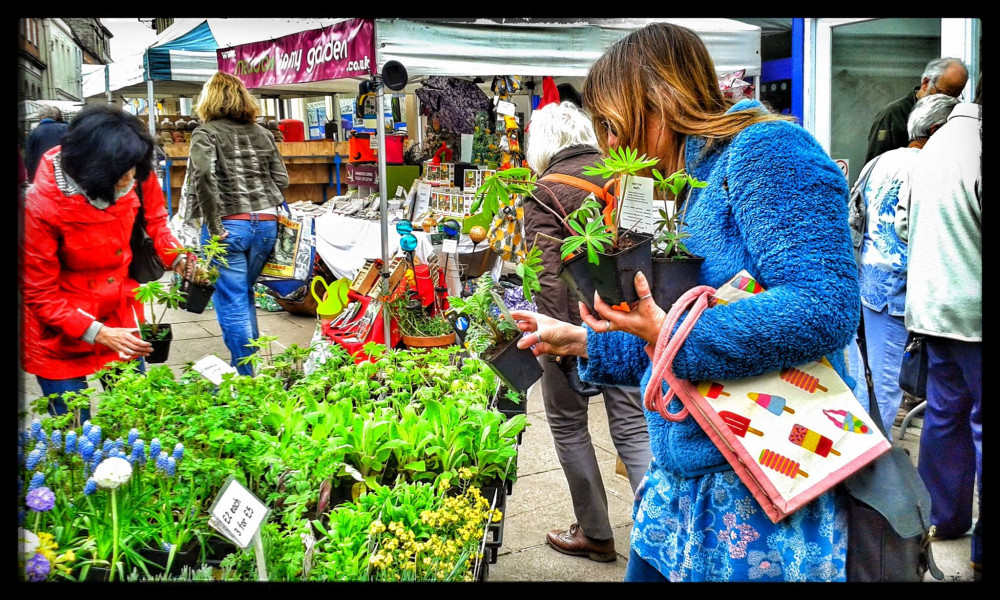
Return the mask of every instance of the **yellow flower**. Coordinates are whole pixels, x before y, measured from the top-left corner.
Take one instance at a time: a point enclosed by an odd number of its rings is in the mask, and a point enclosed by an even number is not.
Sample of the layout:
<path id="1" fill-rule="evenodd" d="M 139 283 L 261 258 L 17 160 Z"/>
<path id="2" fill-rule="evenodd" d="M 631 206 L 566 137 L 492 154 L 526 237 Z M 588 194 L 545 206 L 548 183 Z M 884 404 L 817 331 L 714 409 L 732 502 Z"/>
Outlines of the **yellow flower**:
<path id="1" fill-rule="evenodd" d="M 459 469 L 459 474 L 460 478 L 467 480 L 472 478 L 473 474 L 471 470 L 467 467 L 463 467 Z"/>

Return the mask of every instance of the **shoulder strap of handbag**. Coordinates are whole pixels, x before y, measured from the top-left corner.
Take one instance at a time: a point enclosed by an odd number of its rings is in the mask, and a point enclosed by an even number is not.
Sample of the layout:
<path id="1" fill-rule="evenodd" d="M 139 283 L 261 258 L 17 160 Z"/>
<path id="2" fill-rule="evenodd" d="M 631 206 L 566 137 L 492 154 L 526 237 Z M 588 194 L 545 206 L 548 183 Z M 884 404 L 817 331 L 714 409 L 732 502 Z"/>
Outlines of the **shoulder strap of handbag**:
<path id="1" fill-rule="evenodd" d="M 556 173 L 552 173 L 541 178 L 537 181 L 549 181 L 566 184 L 595 194 L 599 198 L 606 202 L 613 198 L 613 194 L 609 190 L 610 186 L 614 183 L 614 179 L 610 179 L 603 188 L 593 183 L 578 177 Z"/>
<path id="2" fill-rule="evenodd" d="M 874 389 L 873 379 L 868 361 L 867 354 L 863 313 L 864 309 L 862 307 L 857 336 L 857 342 L 862 359 L 869 399 L 869 415 L 874 420 L 876 425 L 879 430 L 891 443 L 892 441 L 890 433 L 885 431 L 882 419 L 880 413 Z"/>
<path id="3" fill-rule="evenodd" d="M 135 223 L 145 231 L 145 225 L 146 223 L 144 209 L 144 200 L 141 182 L 137 182 L 135 189 L 139 201 L 138 206 L 138 210 Z"/>

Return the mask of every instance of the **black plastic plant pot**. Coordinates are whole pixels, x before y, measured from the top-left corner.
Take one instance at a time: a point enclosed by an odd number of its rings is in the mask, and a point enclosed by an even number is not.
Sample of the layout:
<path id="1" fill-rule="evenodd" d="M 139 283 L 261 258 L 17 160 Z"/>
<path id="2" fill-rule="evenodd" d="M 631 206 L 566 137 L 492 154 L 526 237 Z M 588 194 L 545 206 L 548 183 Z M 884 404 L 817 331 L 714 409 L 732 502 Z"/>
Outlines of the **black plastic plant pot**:
<path id="1" fill-rule="evenodd" d="M 698 285 L 701 268 L 705 257 L 689 257 L 659 258 L 653 257 L 652 262 L 652 271 L 653 299 L 659 307 L 668 312 L 679 297 L 692 288 Z"/>
<path id="2" fill-rule="evenodd" d="M 199 285 L 187 280 L 181 280 L 180 291 L 185 294 L 184 299 L 178 303 L 180 308 L 192 313 L 199 314 L 203 313 L 215 290 L 215 286 L 211 285 Z"/>
<path id="3" fill-rule="evenodd" d="M 185 566 L 195 568 L 200 554 L 200 549 L 197 545 L 185 551 L 177 551 L 174 556 L 168 575 L 179 575 Z M 143 557 L 159 567 L 160 572 L 166 572 L 167 564 L 169 557 L 169 552 L 161 549 L 149 548 L 144 548 L 138 552 Z"/>
<path id="4" fill-rule="evenodd" d="M 517 349 L 517 342 L 522 336 L 518 336 L 498 347 L 491 350 L 488 356 L 483 356 L 483 358 L 494 372 L 498 375 L 505 385 L 524 394 L 530 386 L 542 376 L 542 369 L 536 358 L 529 349 Z"/>
<path id="5" fill-rule="evenodd" d="M 223 559 L 233 553 L 238 551 L 240 548 L 225 538 L 214 537 L 209 539 L 206 545 L 204 559 L 203 563 L 212 567 L 219 567 Z M 200 559 L 195 562 L 202 563 Z"/>
<path id="6" fill-rule="evenodd" d="M 595 290 L 608 305 L 616 306 L 625 303 L 631 305 L 638 301 L 638 295 L 635 290 L 634 279 L 637 272 L 641 271 L 648 274 L 652 271 L 651 250 L 652 235 L 647 234 L 630 233 L 622 235 L 622 241 L 632 244 L 623 250 L 609 254 L 598 253 L 599 264 L 589 263 L 585 252 L 568 260 L 561 265 L 557 275 L 567 286 L 571 292 L 593 312 L 593 299 Z"/>
<path id="7" fill-rule="evenodd" d="M 170 324 L 159 324 L 158 339 L 150 339 L 144 336 L 143 339 L 151 343 L 153 347 L 151 354 L 145 358 L 145 362 L 154 364 L 161 363 L 168 361 L 170 346 L 172 339 L 172 330 Z"/>

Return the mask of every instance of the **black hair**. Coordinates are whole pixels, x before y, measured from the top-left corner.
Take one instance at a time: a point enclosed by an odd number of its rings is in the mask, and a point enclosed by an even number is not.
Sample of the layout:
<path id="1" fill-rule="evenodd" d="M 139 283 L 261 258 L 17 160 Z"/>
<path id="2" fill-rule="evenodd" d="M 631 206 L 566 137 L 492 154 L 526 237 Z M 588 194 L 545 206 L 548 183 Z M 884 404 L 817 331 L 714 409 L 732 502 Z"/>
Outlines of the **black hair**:
<path id="1" fill-rule="evenodd" d="M 583 100 L 582 96 L 575 88 L 572 84 L 567 82 L 558 85 L 557 88 L 560 97 L 560 101 L 567 101 L 573 103 L 579 108 L 583 108 Z"/>
<path id="2" fill-rule="evenodd" d="M 87 105 L 72 119 L 61 142 L 61 165 L 68 175 L 92 198 L 99 198 L 110 201 L 114 200 L 115 185 L 131 168 L 136 167 L 135 180 L 141 183 L 151 174 L 153 166 L 153 152 L 154 140 L 140 119 L 116 107 L 105 104 Z"/>

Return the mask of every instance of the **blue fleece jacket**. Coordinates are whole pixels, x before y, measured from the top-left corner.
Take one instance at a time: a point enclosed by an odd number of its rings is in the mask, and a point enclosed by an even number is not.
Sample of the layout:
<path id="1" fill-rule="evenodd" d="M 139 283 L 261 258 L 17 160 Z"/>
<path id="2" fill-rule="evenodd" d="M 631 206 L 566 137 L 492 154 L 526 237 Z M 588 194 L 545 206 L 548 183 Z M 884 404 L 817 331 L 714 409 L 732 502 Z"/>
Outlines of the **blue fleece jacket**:
<path id="1" fill-rule="evenodd" d="M 845 177 L 814 138 L 796 123 L 770 122 L 752 125 L 730 140 L 706 150 L 706 139 L 688 136 L 685 151 L 687 171 L 709 185 L 692 192 L 687 210 L 688 249 L 704 258 L 699 283 L 717 288 L 745 268 L 767 291 L 734 303 L 705 310 L 672 364 L 676 376 L 689 380 L 732 379 L 758 375 L 826 357 L 851 388 L 854 382 L 846 372 L 843 349 L 854 338 L 860 313 L 860 294 L 847 217 L 848 186 Z M 687 477 L 731 468 L 692 417 L 675 424 L 648 410 L 646 414 L 654 459 L 661 468 Z M 652 371 L 643 340 L 622 332 L 596 333 L 588 330 L 588 360 L 580 362 L 581 378 L 590 382 L 646 387 Z M 743 100 L 731 110 L 761 106 L 757 101 Z M 673 413 L 682 409 L 676 398 L 669 407 Z"/>

